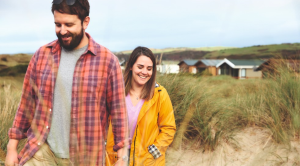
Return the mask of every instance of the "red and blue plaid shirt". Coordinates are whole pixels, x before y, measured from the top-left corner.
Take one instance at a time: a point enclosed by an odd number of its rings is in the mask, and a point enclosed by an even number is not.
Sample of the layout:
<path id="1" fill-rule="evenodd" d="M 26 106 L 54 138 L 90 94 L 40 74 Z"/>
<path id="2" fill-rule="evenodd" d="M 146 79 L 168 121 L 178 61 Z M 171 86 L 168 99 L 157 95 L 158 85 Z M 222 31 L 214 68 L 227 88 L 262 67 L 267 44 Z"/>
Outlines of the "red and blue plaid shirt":
<path id="1" fill-rule="evenodd" d="M 76 64 L 73 76 L 71 107 L 70 140 L 69 150 L 70 154 L 70 160 L 76 165 L 103 165 L 105 157 L 105 140 L 108 117 L 110 114 L 112 123 L 115 142 L 114 149 L 118 150 L 124 146 L 124 141 L 127 134 L 127 116 L 125 103 L 124 84 L 122 73 L 117 57 L 112 54 L 108 49 L 98 44 L 86 33 L 89 39 L 88 48 L 86 52 L 80 57 Z M 52 110 L 53 104 L 53 95 L 61 54 L 61 47 L 57 39 L 46 45 L 41 47 L 33 56 L 29 64 L 24 81 L 21 100 L 12 127 L 9 131 L 9 138 L 19 140 L 25 138 L 29 138 L 19 155 L 20 165 L 25 164 L 39 149 L 43 143 L 45 143 L 51 127 L 52 112 L 57 110 Z"/>

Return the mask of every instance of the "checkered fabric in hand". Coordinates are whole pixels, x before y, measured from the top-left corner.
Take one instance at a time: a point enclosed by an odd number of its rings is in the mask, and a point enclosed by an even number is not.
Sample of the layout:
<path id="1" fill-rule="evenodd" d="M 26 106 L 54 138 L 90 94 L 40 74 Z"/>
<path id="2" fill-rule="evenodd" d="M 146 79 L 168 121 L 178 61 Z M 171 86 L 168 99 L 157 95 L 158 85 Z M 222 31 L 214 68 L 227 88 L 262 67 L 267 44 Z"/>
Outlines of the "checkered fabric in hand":
<path id="1" fill-rule="evenodd" d="M 162 155 L 161 154 L 157 147 L 153 144 L 149 146 L 148 147 L 149 154 L 150 152 L 156 160 L 158 158 Z"/>

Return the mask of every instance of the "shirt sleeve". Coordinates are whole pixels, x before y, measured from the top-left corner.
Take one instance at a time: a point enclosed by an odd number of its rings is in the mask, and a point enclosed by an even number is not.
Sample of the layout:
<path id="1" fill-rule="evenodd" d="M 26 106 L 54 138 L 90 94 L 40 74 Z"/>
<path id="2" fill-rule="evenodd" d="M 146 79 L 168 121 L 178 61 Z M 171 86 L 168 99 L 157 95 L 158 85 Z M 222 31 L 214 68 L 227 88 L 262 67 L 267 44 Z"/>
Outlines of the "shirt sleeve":
<path id="1" fill-rule="evenodd" d="M 173 141 L 176 130 L 176 127 L 174 113 L 171 101 L 167 92 L 164 88 L 160 93 L 163 93 L 159 95 L 161 95 L 160 104 L 160 108 L 158 118 L 158 124 L 160 132 L 158 136 L 156 138 L 154 144 L 159 150 L 160 152 L 165 153 L 167 149 L 167 148 L 172 142 Z"/>
<path id="2" fill-rule="evenodd" d="M 21 99 L 19 103 L 17 111 L 14 120 L 12 128 L 9 129 L 8 134 L 9 138 L 11 139 L 15 139 L 19 140 L 27 137 L 27 131 L 29 128 L 34 115 L 35 107 L 35 96 L 34 87 L 33 87 L 35 83 L 35 64 L 36 52 L 32 57 L 29 64 L 25 75 L 22 92 Z"/>
<path id="3" fill-rule="evenodd" d="M 124 81 L 121 68 L 117 59 L 116 59 L 113 65 L 112 66 L 111 71 L 109 77 L 107 89 L 107 102 L 108 110 L 111 116 L 112 132 L 113 132 L 115 145 L 114 144 L 113 150 L 116 151 L 124 147 L 125 143 L 125 140 L 128 136 L 128 122 L 125 101 L 125 94 Z"/>

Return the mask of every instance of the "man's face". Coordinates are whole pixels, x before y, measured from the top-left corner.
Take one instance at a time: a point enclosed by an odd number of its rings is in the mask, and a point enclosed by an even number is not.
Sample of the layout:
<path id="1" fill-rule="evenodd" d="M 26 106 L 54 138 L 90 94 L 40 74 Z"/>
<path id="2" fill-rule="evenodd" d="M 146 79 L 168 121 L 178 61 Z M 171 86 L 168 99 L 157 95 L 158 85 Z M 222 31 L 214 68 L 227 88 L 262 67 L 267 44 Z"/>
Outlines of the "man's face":
<path id="1" fill-rule="evenodd" d="M 57 12 L 59 11 L 54 11 L 54 15 L 55 27 L 56 34 L 61 45 L 66 49 L 71 50 L 76 49 L 76 48 L 80 43 L 83 37 L 84 31 L 81 21 L 78 17 L 77 15 L 73 15 Z"/>

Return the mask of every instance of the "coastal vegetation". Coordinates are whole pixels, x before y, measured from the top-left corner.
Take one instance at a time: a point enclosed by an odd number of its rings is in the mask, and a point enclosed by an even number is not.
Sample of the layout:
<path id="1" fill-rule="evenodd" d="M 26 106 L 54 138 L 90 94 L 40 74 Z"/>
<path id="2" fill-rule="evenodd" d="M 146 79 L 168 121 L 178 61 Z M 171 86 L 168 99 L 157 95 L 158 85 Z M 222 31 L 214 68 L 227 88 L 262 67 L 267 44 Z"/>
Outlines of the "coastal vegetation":
<path id="1" fill-rule="evenodd" d="M 289 146 L 292 140 L 299 140 L 300 132 L 300 77 L 295 73 L 286 68 L 282 67 L 277 70 L 277 74 L 266 79 L 255 79 L 237 80 L 228 76 L 214 76 L 216 77 L 202 76 L 202 77 L 184 74 L 171 75 L 158 75 L 157 81 L 166 88 L 172 101 L 176 120 L 177 132 L 174 141 L 171 146 L 174 149 L 178 149 L 187 148 L 187 144 L 194 148 L 198 148 L 204 150 L 202 152 L 213 151 L 223 142 L 227 142 L 233 144 L 238 141 L 233 138 L 237 131 L 243 130 L 249 127 L 257 127 L 267 129 L 271 134 L 271 139 L 278 144 L 283 144 Z M 2 153 L 6 153 L 6 145 L 8 140 L 7 131 L 11 127 L 21 94 L 21 77 L 1 77 L 0 95 L 5 97 L 0 98 L 0 126 L 0 146 Z M 240 145 L 236 144 L 237 148 Z"/>
<path id="2" fill-rule="evenodd" d="M 300 161 L 294 158 L 285 157 L 275 149 L 270 148 L 266 150 L 270 142 L 279 146 L 284 146 L 284 154 L 288 154 L 292 151 L 298 157 L 300 153 L 300 81 L 299 73 L 284 66 L 276 66 L 274 74 L 262 79 L 250 79 L 238 80 L 228 76 L 212 76 L 185 74 L 158 74 L 157 81 L 166 88 L 171 99 L 173 106 L 177 129 L 174 141 L 171 145 L 166 158 L 167 166 L 169 161 L 173 161 L 172 154 L 178 151 L 189 149 L 200 151 L 199 154 L 219 152 L 220 147 L 228 146 L 233 147 L 234 151 L 241 151 L 244 146 L 240 141 L 242 138 L 240 136 L 242 131 L 253 133 L 261 132 L 268 133 L 261 147 L 261 151 L 268 154 L 276 157 L 276 166 L 290 162 L 295 165 L 300 164 Z M 8 138 L 7 132 L 11 126 L 20 100 L 24 71 L 16 70 L 21 66 L 29 62 L 21 54 L 19 64 L 8 57 L 5 60 L 12 63 L 0 63 L 7 67 L 0 69 L 0 73 L 8 73 L 12 71 L 13 75 L 0 75 L 0 163 L 5 157 Z M 261 155 L 259 161 L 269 161 L 268 157 Z M 23 140 L 19 147 L 19 151 L 22 146 L 26 140 Z M 299 148 L 295 148 L 295 141 L 296 143 Z"/>

